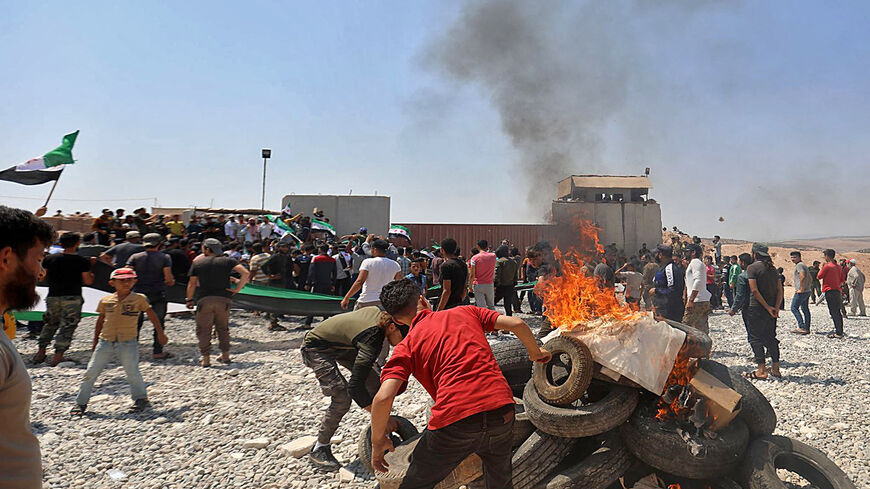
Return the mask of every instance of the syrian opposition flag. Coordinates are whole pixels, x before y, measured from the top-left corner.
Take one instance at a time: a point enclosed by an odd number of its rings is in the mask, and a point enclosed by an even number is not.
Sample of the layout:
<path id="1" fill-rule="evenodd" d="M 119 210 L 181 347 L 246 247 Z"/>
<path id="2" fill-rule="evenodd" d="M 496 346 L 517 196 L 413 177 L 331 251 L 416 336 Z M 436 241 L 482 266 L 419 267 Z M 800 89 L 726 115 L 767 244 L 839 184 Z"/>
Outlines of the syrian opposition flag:
<path id="1" fill-rule="evenodd" d="M 410 240 L 411 236 L 409 231 L 406 227 L 398 225 L 391 225 L 391 226 L 388 232 L 389 235 L 395 235 L 402 236 Z"/>
<path id="2" fill-rule="evenodd" d="M 0 180 L 4 180 L 25 185 L 35 185 L 58 180 L 65 165 L 75 163 L 71 153 L 79 131 L 63 136 L 63 141 L 60 146 L 40 157 L 31 159 L 26 162 L 0 172 Z"/>
<path id="3" fill-rule="evenodd" d="M 334 236 L 336 235 L 334 227 L 328 223 L 317 219 L 312 219 L 311 230 L 314 231 L 324 231 L 329 233 Z"/>
<path id="4" fill-rule="evenodd" d="M 282 220 L 280 216 L 272 215 L 267 215 L 266 218 L 274 224 L 274 230 L 281 238 L 288 233 L 292 233 L 293 229 Z"/>

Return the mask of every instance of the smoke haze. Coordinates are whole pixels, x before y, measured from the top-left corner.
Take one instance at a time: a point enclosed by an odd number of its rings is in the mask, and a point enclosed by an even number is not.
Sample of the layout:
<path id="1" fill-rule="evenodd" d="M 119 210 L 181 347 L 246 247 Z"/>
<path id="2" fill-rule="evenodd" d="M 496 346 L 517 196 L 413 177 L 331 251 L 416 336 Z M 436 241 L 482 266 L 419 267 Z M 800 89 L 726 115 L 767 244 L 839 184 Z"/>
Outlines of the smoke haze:
<path id="1" fill-rule="evenodd" d="M 662 204 L 664 224 L 699 233 L 774 239 L 788 236 L 807 219 L 823 219 L 830 205 L 847 207 L 854 182 L 843 182 L 844 193 L 806 194 L 822 179 L 843 173 L 835 155 L 822 155 L 818 146 L 806 151 L 807 140 L 778 141 L 763 131 L 796 132 L 787 112 L 797 110 L 776 91 L 760 105 L 758 87 L 781 75 L 765 64 L 777 64 L 775 59 L 758 67 L 761 55 L 751 40 L 730 35 L 729 30 L 710 28 L 719 21 L 742 22 L 742 17 L 754 15 L 741 1 L 644 2 L 640 1 L 536 2 L 484 0 L 467 2 L 454 22 L 433 37 L 422 53 L 424 67 L 447 82 L 472 87 L 487 97 L 498 114 L 502 130 L 517 151 L 530 206 L 539 217 L 546 213 L 555 190 L 555 182 L 573 173 L 640 174 L 645 166 L 653 167 L 654 197 Z M 720 170 L 734 180 L 721 199 L 710 199 Z M 732 126 L 735 115 L 746 121 Z M 709 185 L 693 185 L 693 180 L 704 180 Z M 859 174 L 868 175 L 867 167 L 859 167 Z"/>

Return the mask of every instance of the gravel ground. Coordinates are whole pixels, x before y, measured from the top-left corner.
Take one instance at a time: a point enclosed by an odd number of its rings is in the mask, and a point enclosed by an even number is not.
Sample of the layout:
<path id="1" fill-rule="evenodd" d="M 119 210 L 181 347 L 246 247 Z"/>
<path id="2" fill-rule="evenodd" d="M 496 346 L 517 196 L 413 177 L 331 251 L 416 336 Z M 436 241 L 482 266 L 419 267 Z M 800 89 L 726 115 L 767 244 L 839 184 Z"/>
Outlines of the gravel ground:
<path id="1" fill-rule="evenodd" d="M 145 413 L 127 414 L 130 393 L 120 366 L 113 364 L 98 379 L 86 417 L 79 419 L 68 416 L 89 355 L 95 319 L 83 319 L 68 355 L 82 365 L 53 368 L 42 366 L 30 367 L 33 380 L 32 424 L 42 446 L 46 488 L 206 488 L 229 487 L 260 488 L 372 488 L 376 484 L 365 475 L 356 456 L 357 439 L 368 414 L 354 406 L 343 421 L 332 450 L 354 475 L 352 482 L 341 481 L 339 475 L 313 472 L 305 458 L 297 459 L 283 453 L 278 447 L 305 435 L 315 435 L 322 409 L 328 404 L 311 372 L 302 365 L 298 350 L 304 331 L 268 332 L 263 319 L 247 312 L 233 312 L 231 326 L 233 363 L 228 366 L 199 367 L 192 317 L 173 317 L 166 322 L 173 359 L 158 361 L 150 360 L 150 326 L 146 325 L 140 351 L 142 372 L 153 408 Z M 779 415 L 778 433 L 804 441 L 826 452 L 860 487 L 869 487 L 870 463 L 868 459 L 870 378 L 864 356 L 870 342 L 870 318 L 847 318 L 846 323 L 847 340 L 831 340 L 822 335 L 832 328 L 825 306 L 812 306 L 815 333 L 802 337 L 787 333 L 796 325 L 794 317 L 786 310 L 779 322 L 784 379 L 755 382 L 768 397 Z M 716 359 L 728 365 L 751 367 L 751 356 L 741 319 L 717 311 L 710 319 Z M 395 411 L 423 429 L 429 397 L 418 383 L 412 382 L 407 392 L 397 399 Z M 23 339 L 24 329 L 15 343 L 27 360 L 36 351 L 36 341 Z M 243 448 L 244 440 L 268 438 L 265 448 Z M 288 327 L 301 326 L 301 320 L 283 322 Z M 525 317 L 536 328 L 539 318 Z"/>

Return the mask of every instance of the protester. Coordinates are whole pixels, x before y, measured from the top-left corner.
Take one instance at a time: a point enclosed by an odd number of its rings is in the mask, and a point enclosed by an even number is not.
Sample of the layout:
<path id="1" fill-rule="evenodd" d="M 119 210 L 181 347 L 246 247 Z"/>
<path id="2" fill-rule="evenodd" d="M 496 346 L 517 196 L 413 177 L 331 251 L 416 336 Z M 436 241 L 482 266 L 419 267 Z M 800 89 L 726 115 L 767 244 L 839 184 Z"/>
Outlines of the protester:
<path id="1" fill-rule="evenodd" d="M 236 220 L 236 216 L 230 216 L 224 225 L 224 233 L 228 240 L 232 241 L 238 239 L 239 235 L 239 231 L 242 226 Z"/>
<path id="2" fill-rule="evenodd" d="M 422 273 L 422 259 L 414 259 L 411 263 L 409 268 L 411 272 L 404 277 L 410 280 L 419 286 L 422 295 L 423 294 L 425 298 L 427 287 L 427 279 L 426 275 Z"/>
<path id="3" fill-rule="evenodd" d="M 335 260 L 329 253 L 329 246 L 325 244 L 319 247 L 319 254 L 312 258 L 311 263 L 309 267 L 306 285 L 307 290 L 321 294 L 330 294 L 334 292 L 334 284 L 337 273 L 335 264 Z"/>
<path id="4" fill-rule="evenodd" d="M 785 281 L 784 268 L 779 266 L 776 270 L 780 284 L 784 289 Z M 784 298 L 783 298 L 778 306 L 780 310 L 784 310 L 784 302 L 785 304 Z"/>
<path id="5" fill-rule="evenodd" d="M 468 292 L 474 295 L 475 305 L 493 310 L 495 309 L 495 302 L 494 279 L 497 256 L 490 249 L 487 240 L 479 240 L 477 244 L 480 252 L 472 256 L 469 262 L 469 272 L 470 280 Z"/>
<path id="6" fill-rule="evenodd" d="M 99 315 L 96 323 L 92 347 L 93 352 L 75 401 L 76 405 L 69 414 L 81 416 L 85 413 L 96 380 L 109 362 L 116 358 L 124 368 L 133 401 L 130 412 L 138 412 L 150 407 L 145 384 L 138 367 L 139 359 L 136 322 L 140 312 L 146 314 L 157 332 L 157 339 L 163 346 L 169 341 L 162 329 L 161 323 L 145 296 L 132 291 L 136 281 L 136 272 L 129 268 L 118 268 L 111 273 L 109 284 L 117 291 L 102 298 L 96 308 Z"/>
<path id="7" fill-rule="evenodd" d="M 452 308 L 461 304 L 467 303 L 467 295 L 468 270 L 464 261 L 458 258 L 458 246 L 456 241 L 452 238 L 447 238 L 441 241 L 441 253 L 444 260 L 440 267 L 440 275 L 442 290 L 436 309 L 439 311 Z"/>
<path id="8" fill-rule="evenodd" d="M 135 270 L 137 278 L 133 291 L 146 297 L 159 321 L 161 328 L 165 326 L 165 320 L 168 304 L 166 293 L 167 287 L 175 284 L 172 268 L 171 258 L 158 250 L 163 237 L 156 233 L 149 233 L 144 236 L 143 241 L 146 250 L 131 255 L 127 262 L 127 266 Z M 158 328 L 155 324 L 152 358 L 156 360 L 172 358 L 174 355 L 163 350 L 163 346 L 158 339 Z M 145 314 L 139 314 L 137 325 L 139 332 L 144 322 Z"/>
<path id="9" fill-rule="evenodd" d="M 820 271 L 820 263 L 817 259 L 808 270 L 811 277 L 812 281 L 810 300 L 812 303 L 816 304 L 820 303 L 823 297 L 821 290 L 821 284 L 818 278 L 818 275 Z"/>
<path id="10" fill-rule="evenodd" d="M 601 257 L 601 262 L 597 263 L 593 269 L 592 274 L 598 281 L 598 286 L 604 289 L 612 289 L 614 281 L 613 268 L 611 269 L 607 256 Z"/>
<path id="11" fill-rule="evenodd" d="M 407 335 L 408 326 L 399 327 L 377 307 L 369 306 L 326 319 L 305 335 L 302 342 L 301 355 L 304 364 L 314 372 L 324 396 L 330 397 L 330 403 L 325 412 L 318 431 L 317 441 L 308 457 L 316 467 L 326 470 L 337 470 L 342 466 L 331 452 L 330 441 L 337 429 L 343 416 L 349 411 L 352 400 L 363 409 L 370 411 L 373 397 L 380 385 L 376 361 L 383 348 L 385 339 L 394 347 Z M 349 370 L 351 374 L 348 382 L 338 369 L 339 365 Z"/>
<path id="12" fill-rule="evenodd" d="M 532 250 L 527 256 L 528 260 L 525 269 L 525 282 L 534 282 L 538 280 L 547 272 L 543 262 L 543 257 L 540 252 Z M 538 316 L 543 315 L 543 300 L 535 293 L 534 289 L 528 290 L 528 300 L 530 308 L 530 314 Z"/>
<path id="13" fill-rule="evenodd" d="M 453 308 L 445 311 L 433 312 L 414 284 L 406 280 L 389 283 L 381 292 L 381 302 L 395 323 L 411 326 L 410 332 L 395 348 L 381 375 L 382 384 L 371 405 L 372 433 L 372 466 L 382 472 L 388 470 L 383 455 L 394 447 L 386 434 L 394 398 L 404 390 L 411 374 L 419 381 L 435 401 L 429 423 L 414 451 L 400 489 L 433 487 L 470 454 L 475 453 L 483 460 L 484 485 L 491 489 L 511 488 L 511 443 L 514 418 L 513 394 L 490 349 L 485 333 L 497 330 L 507 330 L 517 335 L 527 349 L 530 360 L 545 363 L 551 359 L 551 354 L 537 345 L 530 329 L 521 319 L 502 316 L 494 311 L 472 306 Z"/>
<path id="14" fill-rule="evenodd" d="M 405 256 L 405 248 L 400 246 L 397 250 L 397 256 L 395 261 L 400 265 L 400 270 L 403 277 L 406 276 L 410 273 L 410 266 L 411 260 Z"/>
<path id="15" fill-rule="evenodd" d="M 370 306 L 380 306 L 379 294 L 384 285 L 393 280 L 401 279 L 401 271 L 399 266 L 396 262 L 385 257 L 389 246 L 387 242 L 381 239 L 372 240 L 370 248 L 373 257 L 364 259 L 360 267 L 360 274 L 342 300 L 341 305 L 342 309 L 348 309 L 350 298 L 358 291 L 362 291 L 353 309 L 358 309 Z"/>
<path id="16" fill-rule="evenodd" d="M 719 235 L 715 235 L 712 242 L 714 248 L 715 262 L 718 266 L 722 261 L 722 247 L 721 238 Z"/>
<path id="17" fill-rule="evenodd" d="M 700 258 L 703 252 L 701 246 L 695 243 L 691 243 L 686 246 L 687 256 L 690 260 L 685 272 L 685 285 L 686 289 L 685 312 L 681 322 L 709 334 L 708 319 L 712 309 L 710 302 L 711 295 L 706 286 L 707 280 L 707 270 Z"/>
<path id="18" fill-rule="evenodd" d="M 738 257 L 733 254 L 730 258 L 731 265 L 729 270 L 728 281 L 728 286 L 731 291 L 732 296 L 736 287 L 737 278 L 743 270 L 738 262 Z"/>
<path id="19" fill-rule="evenodd" d="M 793 280 L 794 292 L 791 307 L 791 311 L 797 320 L 798 327 L 791 332 L 805 335 L 810 333 L 811 318 L 809 304 L 812 285 L 812 280 L 809 268 L 802 261 L 802 257 L 800 251 L 792 251 L 790 254 L 791 261 L 795 264 Z"/>
<path id="20" fill-rule="evenodd" d="M 333 256 L 335 263 L 336 272 L 335 285 L 335 294 L 343 297 L 349 290 L 351 283 L 351 278 L 353 262 L 352 251 L 352 246 L 349 242 L 343 249 L 338 249 Z"/>
<path id="21" fill-rule="evenodd" d="M 249 261 L 251 283 L 258 285 L 269 285 L 269 275 L 263 269 L 263 265 L 269 261 L 271 257 L 269 253 L 264 251 L 262 243 L 258 242 L 251 245 L 252 255 Z"/>
<path id="22" fill-rule="evenodd" d="M 828 335 L 829 338 L 841 339 L 845 336 L 843 326 L 841 286 L 844 281 L 842 270 L 835 260 L 835 251 L 832 249 L 827 249 L 823 252 L 826 264 L 820 269 L 817 277 L 822 283 L 822 290 L 834 327 L 834 332 Z"/>
<path id="23" fill-rule="evenodd" d="M 76 251 L 81 237 L 78 233 L 67 232 L 63 234 L 59 240 L 64 252 L 47 256 L 43 261 L 43 267 L 46 271 L 45 280 L 48 284 L 48 294 L 45 300 L 46 308 L 43 327 L 39 337 L 38 350 L 32 361 L 36 364 L 41 363 L 46 359 L 46 350 L 53 339 L 55 344 L 55 354 L 50 363 L 52 367 L 64 361 L 71 361 L 63 356 L 69 348 L 75 331 L 80 321 L 83 301 L 82 294 L 82 285 L 92 285 L 94 278 L 91 268 L 91 260 L 78 255 Z"/>
<path id="24" fill-rule="evenodd" d="M 509 248 L 505 245 L 501 245 L 496 249 L 495 254 L 497 258 L 494 277 L 495 293 L 494 302 L 498 303 L 499 300 L 503 299 L 505 312 L 506 316 L 512 316 L 514 306 L 518 306 L 518 300 L 515 288 L 518 271 L 518 262 L 509 256 Z"/>
<path id="25" fill-rule="evenodd" d="M 847 276 L 846 281 L 850 291 L 850 311 L 853 316 L 858 309 L 860 316 L 866 316 L 866 312 L 863 297 L 863 291 L 865 283 L 865 274 L 857 267 L 857 263 L 855 259 L 850 259 L 850 267 Z"/>
<path id="26" fill-rule="evenodd" d="M 290 254 L 293 258 L 295 277 L 295 282 L 297 290 L 305 290 L 307 283 L 312 256 L 311 255 L 315 250 L 314 246 L 310 244 L 304 244 L 301 250 L 301 254 L 295 253 L 296 250 Z"/>
<path id="27" fill-rule="evenodd" d="M 175 238 L 169 238 L 168 245 L 163 251 L 170 258 L 171 264 L 171 273 L 176 283 L 186 283 L 191 263 L 187 253 L 184 249 L 188 244 L 188 240 Z"/>
<path id="28" fill-rule="evenodd" d="M 635 265 L 630 262 L 627 262 L 616 271 L 615 275 L 624 282 L 625 289 L 624 294 L 626 303 L 634 306 L 639 307 L 640 302 L 644 285 L 644 279 L 643 275 L 635 270 Z"/>
<path id="29" fill-rule="evenodd" d="M 721 292 L 717 284 L 718 269 L 712 257 L 708 255 L 704 259 L 706 275 L 706 287 L 711 296 L 710 302 L 711 308 L 716 309 L 720 308 L 722 306 L 721 297 Z"/>
<path id="30" fill-rule="evenodd" d="M 184 237 L 187 233 L 186 228 L 180 214 L 176 214 L 171 215 L 172 220 L 165 223 L 166 227 L 169 232 L 170 237 L 180 239 Z"/>
<path id="31" fill-rule="evenodd" d="M 126 265 L 129 258 L 133 254 L 145 251 L 145 247 L 140 242 L 140 232 L 136 231 L 128 231 L 125 236 L 126 241 L 111 247 L 99 258 L 106 263 L 112 265 L 117 269 Z"/>
<path id="32" fill-rule="evenodd" d="M 676 321 L 682 321 L 685 310 L 685 304 L 683 298 L 683 290 L 685 285 L 683 271 L 673 260 L 672 247 L 662 244 L 656 247 L 656 260 L 659 265 L 659 269 L 656 273 L 653 282 L 653 288 L 649 290 L 653 300 L 656 318 L 664 318 Z"/>
<path id="33" fill-rule="evenodd" d="M 188 309 L 193 309 L 196 305 L 196 329 L 199 350 L 201 355 L 200 366 L 210 367 L 210 356 L 212 329 L 217 332 L 221 354 L 217 361 L 228 365 L 231 361 L 229 356 L 230 342 L 228 326 L 232 301 L 231 297 L 243 288 L 247 282 L 250 274 L 246 268 L 233 259 L 222 255 L 221 243 L 215 239 L 206 239 L 203 243 L 204 257 L 196 261 L 191 267 L 185 302 Z M 234 271 L 241 277 L 232 289 L 230 277 Z"/>
<path id="34" fill-rule="evenodd" d="M 772 375 L 777 378 L 781 377 L 779 342 L 776 336 L 776 325 L 779 314 L 778 304 L 782 301 L 783 293 L 783 287 L 768 251 L 768 247 L 759 243 L 754 243 L 752 249 L 754 261 L 746 270 L 750 291 L 748 306 L 746 316 L 750 347 L 752 348 L 755 361 L 758 366 L 757 370 L 746 373 L 746 377 L 752 379 L 765 379 Z M 766 359 L 769 355 L 771 359 L 771 369 L 766 368 Z"/>
<path id="35" fill-rule="evenodd" d="M 32 430 L 30 419 L 32 389 L 31 378 L 19 353 L 6 334 L 0 334 L 0 486 L 5 488 L 38 489 L 43 488 L 41 456 L 39 443 Z M 54 242 L 55 235 L 50 225 L 24 210 L 0 206 L 0 313 L 15 310 L 27 310 L 36 305 L 40 299 L 36 289 L 37 279 L 42 272 L 43 250 Z"/>
<path id="36" fill-rule="evenodd" d="M 77 252 L 78 255 L 87 258 L 97 258 L 110 248 L 109 246 L 97 244 L 95 233 L 88 233 L 83 236 Z"/>
<path id="37" fill-rule="evenodd" d="M 743 270 L 739 276 L 738 276 L 732 303 L 729 308 L 728 312 L 732 316 L 739 312 L 743 321 L 747 334 L 747 342 L 749 339 L 749 321 L 746 314 L 748 310 L 750 289 L 746 269 L 753 261 L 752 255 L 743 252 L 738 258 L 739 264 Z"/>
<path id="38" fill-rule="evenodd" d="M 655 261 L 651 254 L 647 249 L 647 253 L 641 255 L 642 271 L 643 280 L 642 285 L 642 296 L 645 308 L 649 310 L 653 309 L 653 303 L 651 299 L 650 290 L 653 286 L 654 279 L 656 274 L 659 269 L 659 265 Z"/>
<path id="39" fill-rule="evenodd" d="M 91 226 L 91 230 L 96 236 L 98 243 L 102 245 L 109 245 L 111 242 L 111 235 L 112 223 L 114 220 L 112 211 L 109 209 L 102 209 L 100 216 L 94 219 Z"/>

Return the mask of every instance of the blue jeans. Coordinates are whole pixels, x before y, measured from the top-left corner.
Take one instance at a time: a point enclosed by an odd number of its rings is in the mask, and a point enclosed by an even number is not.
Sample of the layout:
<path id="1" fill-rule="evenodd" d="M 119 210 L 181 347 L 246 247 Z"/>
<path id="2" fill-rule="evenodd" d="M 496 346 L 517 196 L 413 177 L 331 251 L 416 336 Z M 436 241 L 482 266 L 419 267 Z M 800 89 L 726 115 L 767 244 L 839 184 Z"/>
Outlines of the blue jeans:
<path id="1" fill-rule="evenodd" d="M 146 387 L 138 367 L 139 358 L 138 349 L 138 343 L 137 339 L 115 342 L 100 339 L 96 348 L 88 364 L 87 369 L 76 400 L 76 405 L 87 405 L 91 395 L 95 381 L 108 363 L 114 359 L 116 354 L 125 371 L 128 382 L 131 388 L 131 396 L 134 401 L 147 398 Z"/>
<path id="2" fill-rule="evenodd" d="M 791 307 L 791 311 L 794 315 L 797 321 L 799 328 L 805 331 L 810 331 L 810 312 L 808 304 L 810 296 L 810 292 L 794 293 Z"/>

